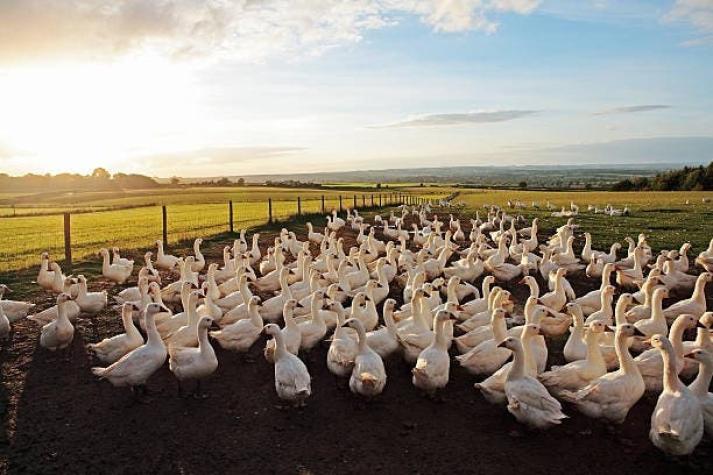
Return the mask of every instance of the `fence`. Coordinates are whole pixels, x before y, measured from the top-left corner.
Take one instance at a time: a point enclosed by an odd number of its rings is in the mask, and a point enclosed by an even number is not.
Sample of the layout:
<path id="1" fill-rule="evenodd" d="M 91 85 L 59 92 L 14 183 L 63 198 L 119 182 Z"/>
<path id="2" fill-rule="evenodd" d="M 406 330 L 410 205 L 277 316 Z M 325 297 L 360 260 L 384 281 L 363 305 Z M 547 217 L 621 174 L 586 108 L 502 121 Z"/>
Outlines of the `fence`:
<path id="1" fill-rule="evenodd" d="M 151 247 L 156 239 L 162 239 L 166 245 L 198 237 L 205 237 L 287 220 L 300 215 L 325 214 L 335 210 L 388 207 L 403 204 L 415 205 L 429 201 L 436 196 L 419 196 L 401 193 L 369 193 L 335 196 L 323 195 L 319 198 L 269 199 L 265 201 L 230 201 L 222 203 L 197 204 L 155 205 L 117 210 L 61 214 L 49 216 L 15 217 L 0 218 L 0 272 L 24 268 L 37 264 L 40 253 L 46 251 L 57 260 L 63 255 L 65 267 L 70 268 L 73 260 L 93 255 L 102 247 L 115 246 L 128 250 Z"/>

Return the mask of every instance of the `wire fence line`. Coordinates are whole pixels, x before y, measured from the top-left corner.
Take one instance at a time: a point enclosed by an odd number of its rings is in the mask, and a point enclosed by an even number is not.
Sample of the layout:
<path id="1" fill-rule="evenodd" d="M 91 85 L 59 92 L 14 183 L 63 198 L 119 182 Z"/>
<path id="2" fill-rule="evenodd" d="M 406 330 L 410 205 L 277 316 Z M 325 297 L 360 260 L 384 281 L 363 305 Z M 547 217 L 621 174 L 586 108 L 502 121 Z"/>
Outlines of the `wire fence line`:
<path id="1" fill-rule="evenodd" d="M 76 213 L 68 212 L 58 215 L 15 217 L 0 217 L 0 272 L 23 269 L 37 264 L 41 253 L 47 251 L 55 260 L 64 261 L 64 266 L 71 266 L 72 260 L 94 255 L 102 247 L 115 246 L 125 250 L 133 250 L 153 246 L 156 239 L 163 239 L 166 245 L 198 237 L 205 237 L 252 228 L 270 223 L 286 221 L 301 215 L 325 214 L 335 210 L 379 208 L 405 204 L 419 204 L 430 200 L 435 195 L 396 193 L 367 193 L 347 195 L 312 197 L 305 199 L 299 196 L 289 199 L 284 198 L 255 201 L 230 201 L 223 203 L 152 205 L 119 209 Z"/>

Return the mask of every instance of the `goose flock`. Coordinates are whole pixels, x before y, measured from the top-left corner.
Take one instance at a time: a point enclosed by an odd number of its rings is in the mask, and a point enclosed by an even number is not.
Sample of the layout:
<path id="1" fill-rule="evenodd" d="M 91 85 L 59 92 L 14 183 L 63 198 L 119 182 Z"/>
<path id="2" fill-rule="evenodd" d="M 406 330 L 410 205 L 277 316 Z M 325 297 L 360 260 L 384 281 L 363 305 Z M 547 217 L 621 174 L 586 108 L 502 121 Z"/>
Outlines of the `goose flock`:
<path id="1" fill-rule="evenodd" d="M 345 218 L 331 212 L 324 230 L 316 230 L 309 222 L 303 239 L 283 228 L 263 253 L 257 232 L 248 241 L 245 231 L 223 250 L 223 263 L 208 262 L 200 250 L 202 239 L 195 240 L 192 255 L 180 257 L 168 254 L 159 239 L 155 255 L 147 251 L 135 286 L 123 286 L 111 303 L 126 332 L 87 346 L 99 363 L 91 372 L 118 387 L 128 387 L 140 401 L 149 378 L 166 363 L 177 379 L 180 395 L 187 395 L 186 384 L 195 383 L 194 397 L 204 397 L 200 384 L 219 367 L 214 345 L 229 351 L 246 352 L 268 335 L 263 357 L 273 364 L 277 396 L 294 406 L 303 406 L 311 395 L 311 377 L 302 358 L 318 345 L 327 344 L 326 366 L 336 377 L 347 379 L 350 390 L 363 398 L 377 398 L 387 385 L 386 358 L 401 357 L 412 366 L 412 385 L 432 397 L 448 384 L 451 364 L 458 364 L 473 376 L 474 387 L 488 402 L 506 409 L 523 425 L 542 430 L 565 421 L 562 403 L 570 410 L 613 423 L 622 423 L 630 410 L 647 391 L 660 395 L 650 421 L 651 443 L 670 455 L 691 454 L 705 433 L 713 437 L 713 394 L 709 392 L 713 368 L 713 312 L 707 311 L 705 288 L 713 279 L 713 241 L 691 264 L 687 242 L 678 249 L 653 253 L 645 235 L 627 239 L 627 251 L 617 242 L 605 250 L 596 250 L 590 234 L 580 231 L 573 215 L 549 237 L 544 238 L 536 217 L 530 222 L 504 208 L 489 206 L 486 217 L 462 221 L 452 214 L 441 222 L 432 204 L 402 206 L 385 216 L 376 215 L 370 223 L 355 210 L 347 210 Z M 38 312 L 34 303 L 3 299 L 10 289 L 0 284 L 0 336 L 7 338 L 12 333 L 12 322 L 26 318 L 41 325 L 39 344 L 50 351 L 67 350 L 73 341 L 77 316 L 95 316 L 109 305 L 107 291 L 89 292 L 85 276 L 70 277 L 44 252 L 36 283 L 56 295 L 56 305 Z M 101 249 L 103 278 L 120 286 L 133 275 L 135 262 L 120 255 L 118 248 Z M 554 342 L 564 341 L 564 365 L 548 367 L 548 354 Z M 511 289 L 526 285 L 530 296 L 517 303 Z M 584 248 L 576 253 L 573 246 L 576 238 L 584 239 Z M 594 291 L 577 293 L 584 279 Z M 441 201 L 438 210 L 448 211 L 449 201 Z M 695 341 L 685 339 L 689 332 L 696 331 Z M 577 214 L 573 204 L 562 213 Z M 344 247 L 356 235 L 354 247 Z"/>

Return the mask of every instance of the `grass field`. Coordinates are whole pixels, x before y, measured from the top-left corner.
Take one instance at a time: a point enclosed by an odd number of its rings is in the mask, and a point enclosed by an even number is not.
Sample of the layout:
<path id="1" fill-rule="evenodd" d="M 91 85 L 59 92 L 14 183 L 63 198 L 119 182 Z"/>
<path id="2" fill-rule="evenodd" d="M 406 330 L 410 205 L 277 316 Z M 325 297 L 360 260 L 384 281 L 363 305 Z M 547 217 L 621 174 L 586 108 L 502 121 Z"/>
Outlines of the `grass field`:
<path id="1" fill-rule="evenodd" d="M 325 196 L 325 210 L 339 209 L 341 195 L 343 208 L 353 207 L 355 196 L 357 207 L 371 206 L 373 196 L 375 205 L 379 205 L 379 193 L 357 192 L 342 193 L 334 191 L 306 189 L 250 187 L 242 188 L 203 188 L 199 187 L 125 192 L 48 193 L 41 196 L 35 195 L 37 211 L 55 202 L 57 212 L 85 209 L 88 205 L 111 207 L 148 205 L 127 209 L 73 214 L 71 218 L 73 259 L 80 259 L 95 254 L 102 246 L 117 246 L 123 249 L 151 248 L 155 240 L 160 238 L 162 233 L 162 210 L 156 203 L 166 203 L 169 243 L 197 237 L 205 237 L 227 231 L 229 227 L 228 201 L 233 199 L 233 222 L 236 230 L 258 226 L 268 221 L 268 198 L 272 199 L 272 215 L 275 220 L 284 220 L 297 214 L 297 196 L 301 198 L 302 214 L 321 213 L 321 196 Z M 63 259 L 64 249 L 63 218 L 62 214 L 3 218 L 0 212 L 0 272 L 36 265 L 39 254 L 46 250 L 59 261 Z M 425 196 L 432 190 L 417 189 L 414 195 Z M 387 205 L 387 193 L 382 191 L 382 203 Z M 431 197 L 446 196 L 436 189 Z M 67 204 L 64 209 L 59 203 Z"/>
<path id="2" fill-rule="evenodd" d="M 676 248 L 686 241 L 690 241 L 693 246 L 692 256 L 704 250 L 713 236 L 713 202 L 703 202 L 704 197 L 713 201 L 713 192 L 553 192 L 498 190 L 476 190 L 464 189 L 455 201 L 465 203 L 465 215 L 475 216 L 475 211 L 480 210 L 483 218 L 483 205 L 493 204 L 505 207 L 508 201 L 519 200 L 528 207 L 516 211 L 528 218 L 539 217 L 543 229 L 552 229 L 566 223 L 566 218 L 553 218 L 545 208 L 547 200 L 559 210 L 563 206 L 569 206 L 572 201 L 580 207 L 580 213 L 576 220 L 583 230 L 592 233 L 595 248 L 606 249 L 612 242 L 621 241 L 627 236 L 635 237 L 641 232 L 646 233 L 653 248 L 658 250 Z M 587 211 L 587 205 L 593 205 L 602 208 L 608 204 L 620 209 L 627 205 L 632 213 L 628 216 L 608 216 Z M 532 208 L 532 201 L 539 203 L 539 210 Z"/>

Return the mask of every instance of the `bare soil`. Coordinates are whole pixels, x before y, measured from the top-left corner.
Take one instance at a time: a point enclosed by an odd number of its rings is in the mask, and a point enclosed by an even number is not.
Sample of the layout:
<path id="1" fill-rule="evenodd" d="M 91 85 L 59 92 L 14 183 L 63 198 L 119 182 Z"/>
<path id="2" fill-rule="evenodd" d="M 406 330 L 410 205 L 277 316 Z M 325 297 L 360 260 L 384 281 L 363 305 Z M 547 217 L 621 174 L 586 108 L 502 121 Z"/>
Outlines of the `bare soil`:
<path id="1" fill-rule="evenodd" d="M 304 356 L 313 379 L 313 393 L 306 408 L 283 410 L 274 390 L 273 367 L 262 358 L 263 339 L 245 356 L 217 349 L 220 366 L 204 387 L 212 396 L 205 400 L 177 398 L 176 381 L 166 365 L 149 380 L 150 403 L 135 404 L 128 391 L 97 380 L 88 369 L 96 364 L 83 348 L 86 344 L 123 331 L 117 311 L 107 311 L 92 319 L 79 319 L 71 355 L 49 353 L 38 345 L 39 328 L 31 322 L 17 322 L 12 340 L 0 349 L 2 380 L 0 399 L 4 430 L 0 434 L 0 467 L 7 473 L 379 473 L 547 473 L 713 473 L 713 442 L 705 440 L 691 457 L 669 459 L 652 446 L 648 438 L 649 420 L 657 396 L 647 394 L 633 409 L 623 426 L 611 427 L 585 417 L 565 405 L 569 418 L 560 426 L 544 432 L 530 432 L 517 423 L 504 407 L 489 405 L 472 386 L 477 380 L 453 362 L 448 387 L 434 400 L 423 395 L 411 384 L 410 367 L 397 357 L 386 362 L 389 380 L 382 396 L 368 403 L 350 393 L 344 381 L 337 381 L 325 367 L 326 346 Z M 219 261 L 222 247 L 230 241 L 226 237 L 207 243 L 206 256 Z M 599 286 L 582 275 L 570 278 L 578 293 Z M 562 363 L 561 350 L 564 340 L 549 342 L 552 363 Z M 521 304 L 527 295 L 526 286 L 506 285 Z M 92 288 L 109 287 L 112 294 L 122 289 L 92 277 Z M 52 296 L 37 292 L 33 297 L 45 306 L 52 305 Z M 346 246 L 353 244 L 354 233 L 345 230 Z M 261 241 L 269 244 L 275 234 L 265 232 Z M 392 288 L 392 296 L 400 301 L 401 288 Z"/>

